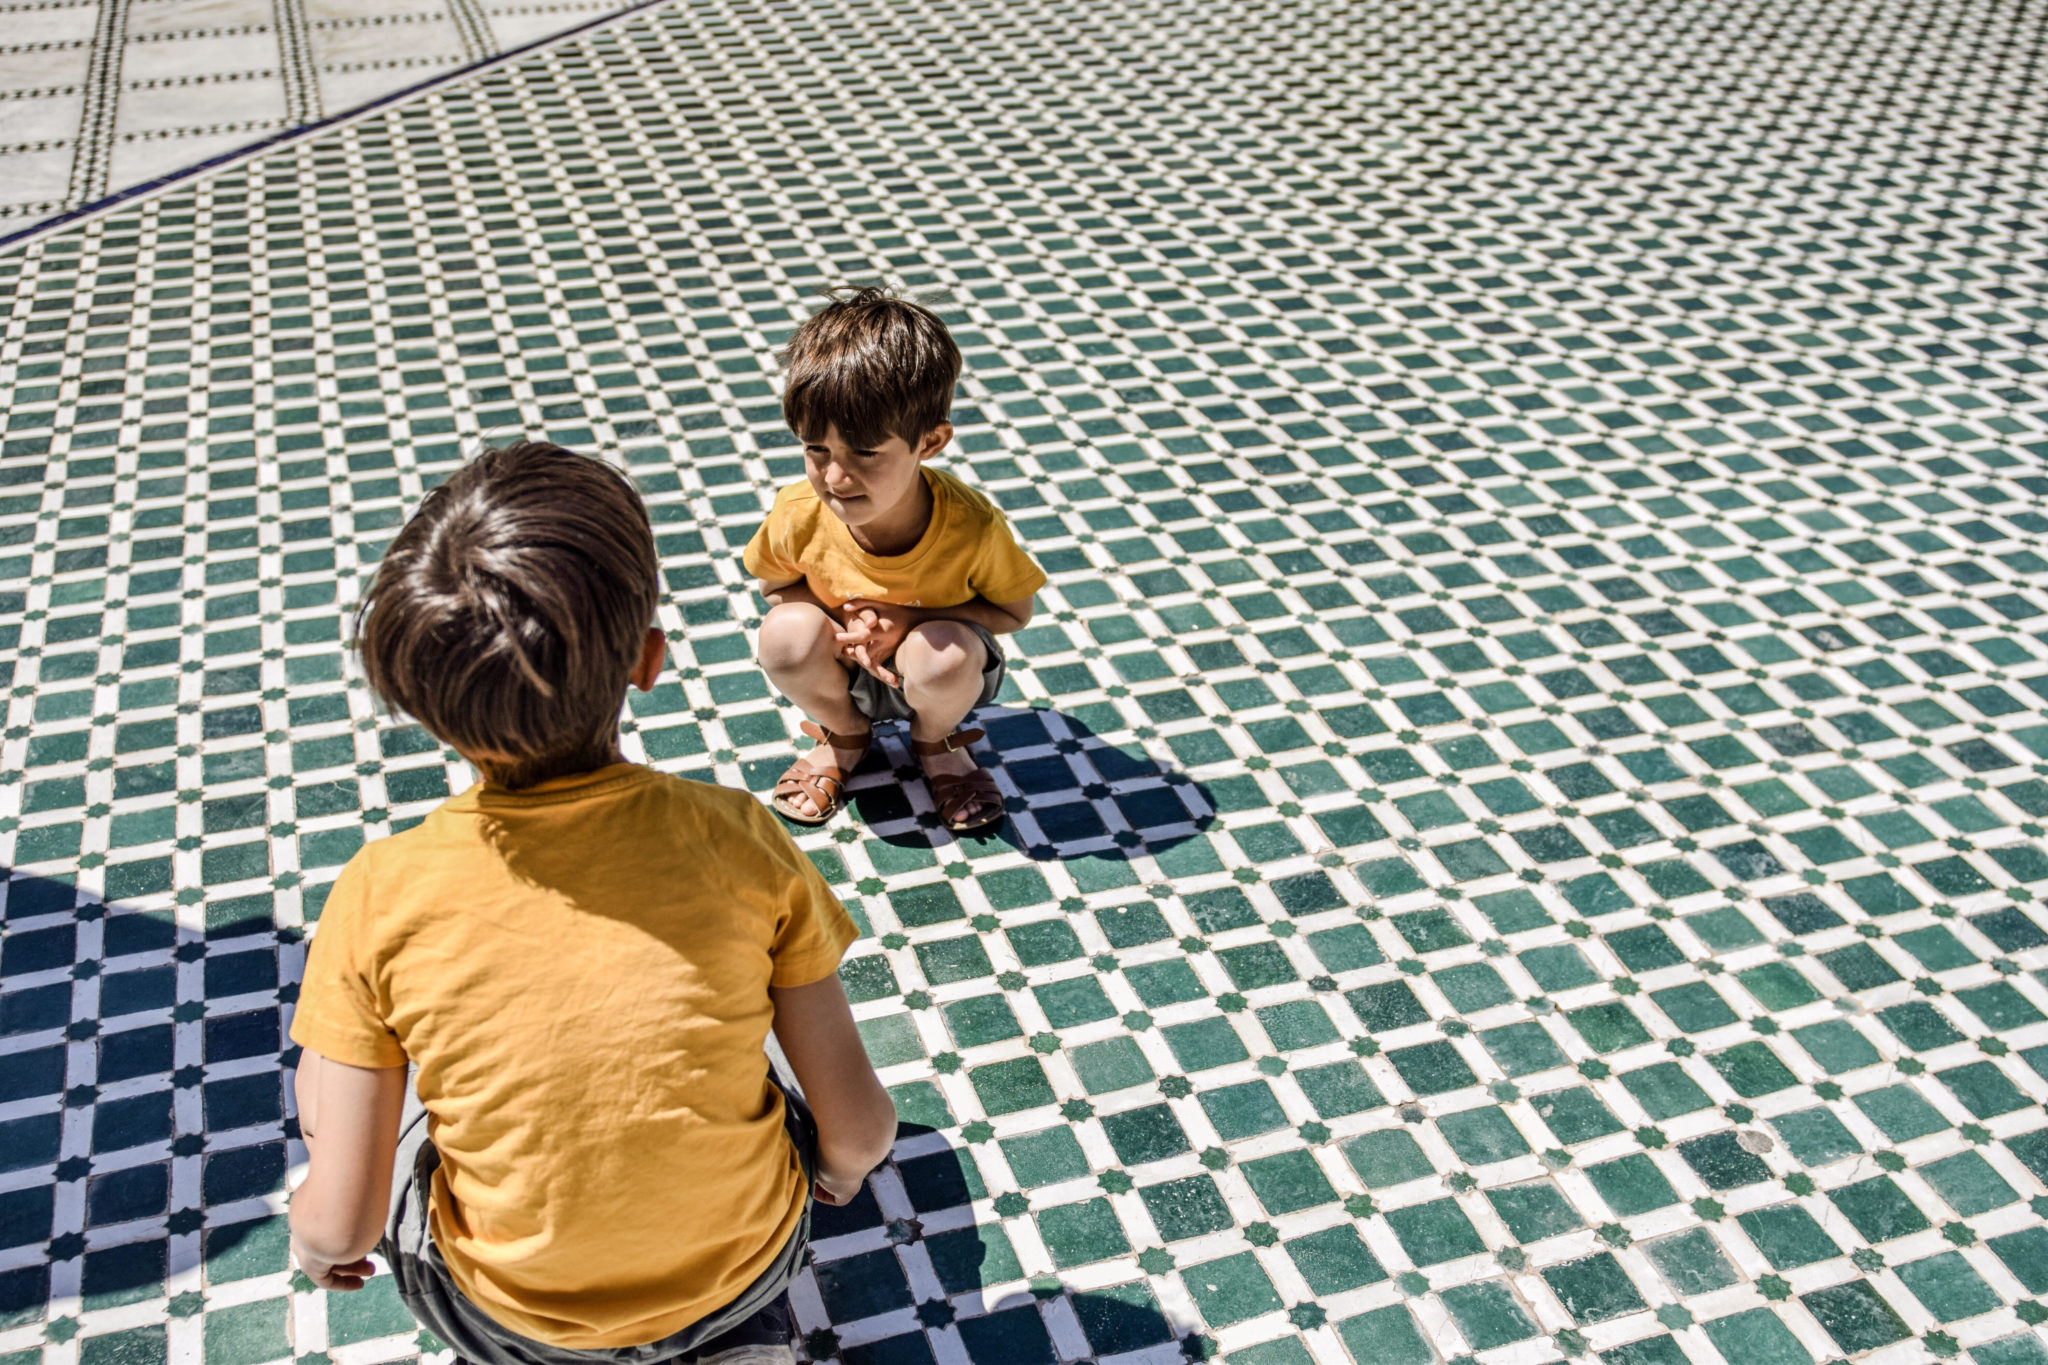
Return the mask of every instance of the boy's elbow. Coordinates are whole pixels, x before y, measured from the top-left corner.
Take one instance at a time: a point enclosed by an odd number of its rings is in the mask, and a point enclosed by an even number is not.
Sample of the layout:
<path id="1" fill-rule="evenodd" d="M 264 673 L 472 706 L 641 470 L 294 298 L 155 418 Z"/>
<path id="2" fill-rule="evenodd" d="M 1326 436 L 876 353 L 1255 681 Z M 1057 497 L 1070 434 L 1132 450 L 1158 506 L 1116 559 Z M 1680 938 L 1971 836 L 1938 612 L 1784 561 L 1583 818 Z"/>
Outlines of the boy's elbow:
<path id="1" fill-rule="evenodd" d="M 853 1121 L 820 1131 L 821 1155 L 829 1168 L 868 1171 L 885 1161 L 893 1148 L 899 1120 L 892 1099 L 877 1081 L 872 1095 Z"/>
<path id="2" fill-rule="evenodd" d="M 288 1217 L 293 1239 L 311 1255 L 332 1264 L 348 1264 L 370 1254 L 381 1241 L 385 1229 L 382 1216 L 372 1217 L 370 1210 L 337 1210 L 327 1208 L 318 1198 L 308 1199 L 303 1185 L 292 1200 Z"/>
<path id="3" fill-rule="evenodd" d="M 892 1097 L 877 1083 L 873 1102 L 863 1124 L 863 1134 L 866 1151 L 872 1155 L 871 1165 L 878 1165 L 887 1158 L 893 1147 L 898 1128 L 898 1118 Z"/>

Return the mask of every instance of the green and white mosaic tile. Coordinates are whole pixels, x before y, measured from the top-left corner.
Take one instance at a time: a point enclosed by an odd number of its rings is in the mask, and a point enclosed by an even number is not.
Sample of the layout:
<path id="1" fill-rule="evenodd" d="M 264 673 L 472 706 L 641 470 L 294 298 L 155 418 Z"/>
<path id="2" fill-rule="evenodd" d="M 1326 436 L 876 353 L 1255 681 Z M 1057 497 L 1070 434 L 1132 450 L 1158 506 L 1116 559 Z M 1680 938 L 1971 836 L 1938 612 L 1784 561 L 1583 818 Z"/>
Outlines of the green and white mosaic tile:
<path id="1" fill-rule="evenodd" d="M 1 256 L 0 662 L 11 690 L 0 760 L 0 1365 L 363 1365 L 429 1351 L 384 1288 L 331 1298 L 290 1277 L 280 1213 L 294 1142 L 281 1029 L 326 887 L 347 857 L 469 781 L 450 754 L 374 709 L 345 652 L 347 607 L 413 501 L 483 440 L 541 432 L 630 469 L 659 522 L 676 674 L 634 706 L 631 746 L 664 769 L 765 789 L 796 730 L 747 656 L 757 612 L 737 551 L 799 458 L 777 419 L 770 355 L 822 283 L 884 274 L 944 296 L 969 363 L 952 466 L 993 494 L 1053 576 L 990 727 L 1014 818 L 1001 837 L 955 844 L 937 829 L 899 738 L 858 779 L 851 815 L 801 839 L 868 929 L 843 975 L 908 1128 L 859 1204 L 826 1214 L 795 1300 L 809 1356 L 860 1365 L 1040 1365 L 1085 1360 L 1387 1365 L 1806 1365 L 1843 1358 L 2042 1365 L 2048 1304 L 2048 513 L 2044 29 L 2026 5 L 1480 0 L 1344 6 L 1142 0 L 745 5 L 687 0 Z"/>

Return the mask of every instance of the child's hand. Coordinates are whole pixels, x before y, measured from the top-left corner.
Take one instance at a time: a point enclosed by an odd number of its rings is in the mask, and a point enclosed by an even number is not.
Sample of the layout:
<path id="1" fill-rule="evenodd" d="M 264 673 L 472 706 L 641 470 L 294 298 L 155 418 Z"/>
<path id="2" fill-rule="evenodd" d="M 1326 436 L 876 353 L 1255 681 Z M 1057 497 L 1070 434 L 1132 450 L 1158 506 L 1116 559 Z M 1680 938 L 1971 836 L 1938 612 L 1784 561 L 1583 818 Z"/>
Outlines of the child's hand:
<path id="1" fill-rule="evenodd" d="M 861 661 L 855 653 L 866 643 L 872 618 L 872 612 L 867 618 L 842 606 L 838 628 L 835 634 L 839 655 L 843 660 L 861 667 Z"/>
<path id="2" fill-rule="evenodd" d="M 871 611 L 867 616 L 850 615 L 836 635 L 839 657 L 845 662 L 870 673 L 893 685 L 895 674 L 885 669 L 878 670 L 870 661 L 867 648 L 873 616 Z"/>
<path id="3" fill-rule="evenodd" d="M 374 1265 L 366 1256 L 352 1263 L 337 1265 L 325 1262 L 311 1256 L 294 1239 L 291 1245 L 292 1257 L 318 1288 L 340 1292 L 350 1292 L 361 1289 L 366 1279 L 374 1274 Z"/>
<path id="4" fill-rule="evenodd" d="M 886 667 L 910 629 L 920 622 L 922 615 L 917 609 L 870 599 L 855 598 L 844 602 L 841 610 L 847 629 L 837 634 L 844 656 L 892 687 L 901 685 L 900 676 Z"/>
<path id="5" fill-rule="evenodd" d="M 864 1173 L 849 1179 L 834 1176 L 821 1171 L 814 1183 L 813 1193 L 818 1202 L 836 1206 L 844 1206 L 857 1198 L 866 1178 Z"/>

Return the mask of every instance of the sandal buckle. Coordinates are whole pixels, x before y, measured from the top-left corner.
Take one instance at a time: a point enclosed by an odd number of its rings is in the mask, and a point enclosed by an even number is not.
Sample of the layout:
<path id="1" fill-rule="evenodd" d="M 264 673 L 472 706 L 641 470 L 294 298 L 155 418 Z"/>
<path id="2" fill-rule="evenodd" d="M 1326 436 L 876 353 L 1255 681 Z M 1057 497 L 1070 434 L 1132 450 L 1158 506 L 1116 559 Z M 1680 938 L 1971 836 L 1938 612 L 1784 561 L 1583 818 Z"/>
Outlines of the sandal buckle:
<path id="1" fill-rule="evenodd" d="M 956 731 L 936 742 L 942 746 L 942 752 L 951 753 L 967 749 L 975 742 L 985 737 L 984 731 L 979 728 L 965 728 Z"/>

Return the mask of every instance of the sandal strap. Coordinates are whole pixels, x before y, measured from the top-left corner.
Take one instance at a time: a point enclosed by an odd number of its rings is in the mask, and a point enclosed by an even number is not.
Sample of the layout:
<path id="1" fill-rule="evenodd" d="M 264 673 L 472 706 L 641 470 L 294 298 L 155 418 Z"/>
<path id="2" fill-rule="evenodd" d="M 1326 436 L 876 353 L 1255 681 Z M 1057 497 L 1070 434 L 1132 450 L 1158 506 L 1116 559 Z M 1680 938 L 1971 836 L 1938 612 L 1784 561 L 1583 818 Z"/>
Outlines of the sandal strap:
<path id="1" fill-rule="evenodd" d="M 985 737 L 985 732 L 978 727 L 959 730 L 948 736 L 934 741 L 912 741 L 913 752 L 921 756 L 928 756 L 958 751 Z"/>
<path id="2" fill-rule="evenodd" d="M 837 775 L 793 765 L 778 781 L 773 793 L 777 799 L 801 794 L 808 797 L 821 813 L 837 805 L 845 788 L 842 779 Z M 829 784 L 835 790 L 825 791 L 825 784 Z"/>
<path id="3" fill-rule="evenodd" d="M 943 774 L 928 777 L 927 781 L 942 821 L 950 824 L 968 807 L 978 805 L 1000 809 L 1003 805 L 1001 792 L 992 776 L 985 770 L 978 769 L 972 773 L 964 775 Z"/>
<path id="4" fill-rule="evenodd" d="M 820 743 L 836 748 L 865 748 L 872 740 L 872 728 L 866 731 L 850 734 L 841 734 L 829 731 L 812 721 L 806 720 L 800 723 L 800 732 Z"/>

